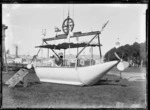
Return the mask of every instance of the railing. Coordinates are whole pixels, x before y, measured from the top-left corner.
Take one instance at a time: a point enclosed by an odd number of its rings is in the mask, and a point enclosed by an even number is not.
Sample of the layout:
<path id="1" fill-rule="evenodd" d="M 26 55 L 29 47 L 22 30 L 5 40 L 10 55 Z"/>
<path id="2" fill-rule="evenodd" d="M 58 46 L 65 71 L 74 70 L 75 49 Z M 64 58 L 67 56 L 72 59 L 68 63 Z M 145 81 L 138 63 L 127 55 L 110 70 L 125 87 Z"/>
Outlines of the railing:
<path id="1" fill-rule="evenodd" d="M 97 62 L 93 59 L 90 59 L 86 60 L 80 59 L 76 60 L 75 58 L 74 60 L 68 59 L 63 59 L 62 64 L 58 65 L 54 62 L 56 61 L 50 60 L 45 61 L 47 60 L 44 61 L 36 61 L 36 66 L 40 66 L 55 67 L 82 67 L 86 66 L 95 65 L 96 63 Z"/>

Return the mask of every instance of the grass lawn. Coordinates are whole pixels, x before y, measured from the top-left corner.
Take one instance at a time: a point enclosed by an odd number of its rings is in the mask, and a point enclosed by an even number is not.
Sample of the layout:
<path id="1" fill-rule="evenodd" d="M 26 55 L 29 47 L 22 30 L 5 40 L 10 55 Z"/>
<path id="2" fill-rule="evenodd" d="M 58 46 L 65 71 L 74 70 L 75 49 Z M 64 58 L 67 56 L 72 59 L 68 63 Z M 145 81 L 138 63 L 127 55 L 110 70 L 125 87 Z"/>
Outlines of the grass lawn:
<path id="1" fill-rule="evenodd" d="M 129 72 L 140 73 L 141 72 L 146 73 L 146 67 L 129 67 L 123 71 L 125 72 Z M 115 67 L 110 71 L 114 72 L 118 71 L 117 67 Z"/>
<path id="2" fill-rule="evenodd" d="M 115 75 L 111 75 L 109 74 L 105 76 L 96 84 L 92 86 L 87 86 L 83 87 L 68 85 L 58 84 L 39 82 L 38 78 L 37 77 L 34 73 L 27 76 L 28 78 L 28 87 L 25 88 L 20 84 L 13 88 L 8 88 L 8 86 L 4 84 L 4 82 L 8 80 L 14 73 L 10 73 L 8 74 L 3 74 L 3 91 L 2 90 L 3 98 L 3 102 L 2 107 L 5 108 L 12 108 L 16 107 L 29 108 L 49 108 L 47 107 L 56 108 L 88 108 L 115 107 L 123 107 L 127 108 L 134 107 L 132 108 L 141 107 L 141 108 L 146 107 L 145 101 L 146 103 L 146 82 L 144 81 L 129 81 L 125 79 L 122 79 L 122 80 L 118 82 L 119 77 Z"/>

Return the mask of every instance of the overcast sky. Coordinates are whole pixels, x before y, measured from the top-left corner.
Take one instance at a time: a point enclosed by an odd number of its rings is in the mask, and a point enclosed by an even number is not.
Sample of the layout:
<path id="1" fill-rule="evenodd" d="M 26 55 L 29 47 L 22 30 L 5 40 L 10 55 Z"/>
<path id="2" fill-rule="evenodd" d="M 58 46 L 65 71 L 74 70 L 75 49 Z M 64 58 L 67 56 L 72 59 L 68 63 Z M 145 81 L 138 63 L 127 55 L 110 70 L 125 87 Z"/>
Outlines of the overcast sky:
<path id="1" fill-rule="evenodd" d="M 8 26 L 8 28 L 6 31 L 6 49 L 9 49 L 11 54 L 15 54 L 15 44 L 19 44 L 19 54 L 24 55 L 22 54 L 28 55 L 28 54 L 32 55 L 36 54 L 38 50 L 34 47 L 41 44 L 42 34 L 42 29 L 46 29 L 46 37 L 54 37 L 56 34 L 54 29 L 56 25 L 60 30 L 64 19 L 68 16 L 68 10 L 70 10 L 70 17 L 74 20 L 75 26 L 73 32 L 81 31 L 82 32 L 96 31 L 100 31 L 103 25 L 109 20 L 109 22 L 100 36 L 102 47 L 102 56 L 110 49 L 115 46 L 116 41 L 117 43 L 117 38 L 119 38 L 119 42 L 123 45 L 128 44 L 132 44 L 136 41 L 142 43 L 140 42 L 145 42 L 146 36 L 145 20 L 147 5 L 145 4 L 68 4 L 12 4 L 2 4 L 2 23 Z M 82 41 L 88 41 L 93 37 L 91 36 L 87 37 L 83 37 L 78 40 Z M 94 54 L 99 54 L 97 46 L 94 50 Z M 87 49 L 83 52 L 88 55 L 89 49 Z M 55 43 L 59 43 L 64 41 L 56 41 Z M 76 52 L 73 50 L 70 51 L 74 54 Z M 93 42 L 97 42 L 96 38 Z M 64 33 L 61 30 L 60 34 Z M 71 40 L 74 41 L 76 40 Z"/>

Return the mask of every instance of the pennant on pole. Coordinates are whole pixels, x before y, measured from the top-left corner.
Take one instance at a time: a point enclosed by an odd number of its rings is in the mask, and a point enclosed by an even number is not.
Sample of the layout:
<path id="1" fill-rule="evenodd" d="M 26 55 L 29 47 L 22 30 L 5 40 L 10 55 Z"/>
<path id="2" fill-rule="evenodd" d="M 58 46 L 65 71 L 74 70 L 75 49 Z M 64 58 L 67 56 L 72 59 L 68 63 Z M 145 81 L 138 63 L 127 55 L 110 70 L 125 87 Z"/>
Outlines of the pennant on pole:
<path id="1" fill-rule="evenodd" d="M 105 28 L 109 21 L 109 20 L 103 25 L 102 30 Z"/>

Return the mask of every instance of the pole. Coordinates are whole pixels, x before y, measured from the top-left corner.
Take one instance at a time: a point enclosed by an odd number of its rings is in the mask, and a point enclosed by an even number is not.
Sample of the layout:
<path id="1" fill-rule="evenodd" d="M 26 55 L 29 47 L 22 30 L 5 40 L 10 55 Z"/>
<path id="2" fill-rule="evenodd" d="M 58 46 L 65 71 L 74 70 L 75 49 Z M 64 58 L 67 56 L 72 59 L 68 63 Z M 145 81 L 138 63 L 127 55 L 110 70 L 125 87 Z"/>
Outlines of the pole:
<path id="1" fill-rule="evenodd" d="M 41 58 L 43 58 L 43 49 L 41 47 Z"/>
<path id="2" fill-rule="evenodd" d="M 101 49 L 100 45 L 101 47 L 100 42 L 99 33 L 97 37 L 98 37 L 99 48 L 100 56 L 100 61 L 102 57 L 101 51 Z"/>
<path id="3" fill-rule="evenodd" d="M 92 53 L 92 62 L 91 62 L 93 66 L 93 47 L 91 47 L 92 51 L 91 49 Z"/>
<path id="4" fill-rule="evenodd" d="M 77 55 L 78 53 L 78 46 L 77 48 Z"/>
<path id="5" fill-rule="evenodd" d="M 64 67 L 65 65 L 65 48 L 64 50 Z"/>
<path id="6" fill-rule="evenodd" d="M 70 50 L 70 43 L 69 46 L 69 54 L 71 57 Z M 71 65 L 70 59 L 69 58 L 69 68 Z"/>
<path id="7" fill-rule="evenodd" d="M 33 56 L 33 57 L 31 61 L 32 64 L 33 60 L 37 57 L 35 56 L 39 56 L 38 55 L 41 49 L 40 47 L 36 55 Z M 42 43 L 43 46 L 44 42 L 44 40 Z"/>
<path id="8" fill-rule="evenodd" d="M 122 79 L 122 72 L 120 70 L 120 79 Z"/>
<path id="9" fill-rule="evenodd" d="M 108 53 L 108 62 L 109 60 L 109 51 Z"/>
<path id="10" fill-rule="evenodd" d="M 58 58 L 59 58 L 59 57 L 53 49 L 51 49 Z M 44 43 L 49 44 L 45 41 L 42 42 L 46 42 Z"/>
<path id="11" fill-rule="evenodd" d="M 78 58 L 76 58 L 76 68 L 78 65 Z M 77 46 L 77 53 L 78 55 L 79 48 Z"/>
<path id="12" fill-rule="evenodd" d="M 47 51 L 47 59 L 49 59 L 49 48 Z"/>
<path id="13" fill-rule="evenodd" d="M 18 45 L 16 45 L 16 59 L 18 56 Z"/>
<path id="14" fill-rule="evenodd" d="M 97 37 L 97 33 L 87 44 L 76 56 L 76 59 L 82 51 L 92 42 L 95 37 Z"/>
<path id="15" fill-rule="evenodd" d="M 51 49 L 57 57 L 58 59 L 59 57 L 53 49 Z"/>

